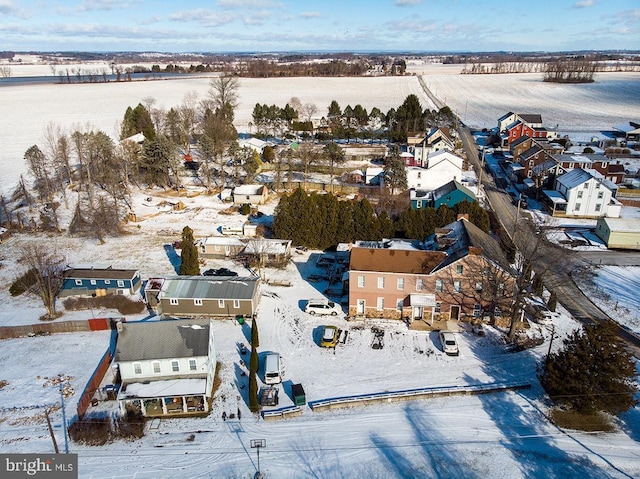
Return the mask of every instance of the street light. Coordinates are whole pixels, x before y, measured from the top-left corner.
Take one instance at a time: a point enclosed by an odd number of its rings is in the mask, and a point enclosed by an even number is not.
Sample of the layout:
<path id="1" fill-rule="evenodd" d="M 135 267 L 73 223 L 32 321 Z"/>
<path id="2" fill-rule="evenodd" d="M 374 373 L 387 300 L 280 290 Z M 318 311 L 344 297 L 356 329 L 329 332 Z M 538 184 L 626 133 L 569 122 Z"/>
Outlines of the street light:
<path id="1" fill-rule="evenodd" d="M 262 479 L 263 475 L 261 474 L 260 467 L 259 456 L 259 452 L 261 448 L 266 447 L 266 440 L 264 439 L 252 439 L 250 442 L 250 447 L 252 448 L 256 448 L 257 452 L 257 471 L 254 477 L 254 479 Z"/>

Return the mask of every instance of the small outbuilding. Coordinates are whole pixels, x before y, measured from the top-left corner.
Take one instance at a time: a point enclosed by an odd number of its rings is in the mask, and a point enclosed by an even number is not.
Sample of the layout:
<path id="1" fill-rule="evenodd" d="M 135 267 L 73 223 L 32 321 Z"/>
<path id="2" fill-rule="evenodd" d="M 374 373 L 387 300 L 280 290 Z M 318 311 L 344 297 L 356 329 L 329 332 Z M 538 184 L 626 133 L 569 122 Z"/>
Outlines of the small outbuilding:
<path id="1" fill-rule="evenodd" d="M 598 237 L 604 241 L 608 248 L 640 250 L 640 219 L 636 218 L 612 218 L 604 217 L 598 219 L 595 232 Z"/>

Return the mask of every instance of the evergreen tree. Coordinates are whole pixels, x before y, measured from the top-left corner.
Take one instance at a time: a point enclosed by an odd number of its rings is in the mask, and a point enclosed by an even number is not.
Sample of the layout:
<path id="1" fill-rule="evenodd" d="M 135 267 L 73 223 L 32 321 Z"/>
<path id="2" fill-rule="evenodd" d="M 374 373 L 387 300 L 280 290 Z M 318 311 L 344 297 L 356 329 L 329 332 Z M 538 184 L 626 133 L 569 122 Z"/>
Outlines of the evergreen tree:
<path id="1" fill-rule="evenodd" d="M 581 413 L 589 413 L 600 411 L 616 414 L 623 412 L 634 406 L 639 402 L 633 398 L 637 392 L 635 381 L 635 365 L 632 354 L 628 351 L 617 335 L 615 322 L 609 322 L 585 326 L 583 331 L 576 331 L 563 342 L 563 349 L 549 355 L 545 363 L 540 379 L 542 385 L 552 400 Z"/>
<path id="2" fill-rule="evenodd" d="M 547 305 L 549 311 L 554 312 L 556 311 L 557 303 L 557 296 L 555 292 L 556 291 L 552 291 L 548 300 Z"/>
<path id="3" fill-rule="evenodd" d="M 254 316 L 252 320 L 251 339 L 251 345 L 257 349 L 259 346 L 259 342 L 258 327 L 256 317 Z"/>
<path id="4" fill-rule="evenodd" d="M 194 243 L 193 231 L 188 226 L 184 226 L 182 233 L 182 243 L 181 256 L 180 275 L 199 275 L 198 251 Z"/>
<path id="5" fill-rule="evenodd" d="M 249 377 L 249 407 L 252 412 L 257 412 L 260 410 L 260 406 L 258 398 L 257 372 L 250 372 Z"/>

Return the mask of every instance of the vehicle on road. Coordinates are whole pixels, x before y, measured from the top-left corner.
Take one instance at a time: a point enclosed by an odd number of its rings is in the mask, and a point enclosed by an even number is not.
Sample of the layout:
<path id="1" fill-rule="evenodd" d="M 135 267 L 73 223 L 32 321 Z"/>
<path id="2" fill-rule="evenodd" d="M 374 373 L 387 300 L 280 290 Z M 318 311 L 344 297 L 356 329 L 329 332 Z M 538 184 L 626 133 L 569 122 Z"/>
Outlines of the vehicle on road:
<path id="1" fill-rule="evenodd" d="M 446 330 L 441 330 L 439 333 L 440 340 L 444 353 L 448 355 L 455 356 L 459 356 L 459 349 L 453 332 Z"/>
<path id="2" fill-rule="evenodd" d="M 273 353 L 273 352 L 266 355 L 265 362 L 265 366 L 264 383 L 268 385 L 278 384 L 282 382 L 282 377 L 280 361 L 280 357 L 279 353 Z"/>
<path id="3" fill-rule="evenodd" d="M 324 326 L 322 338 L 320 343 L 320 347 L 333 348 L 336 346 L 338 339 L 338 328 L 335 326 L 327 325 Z"/>
<path id="4" fill-rule="evenodd" d="M 312 315 L 331 315 L 336 316 L 342 313 L 342 308 L 340 304 L 324 299 L 310 299 L 307 303 L 305 308 L 305 312 Z"/>

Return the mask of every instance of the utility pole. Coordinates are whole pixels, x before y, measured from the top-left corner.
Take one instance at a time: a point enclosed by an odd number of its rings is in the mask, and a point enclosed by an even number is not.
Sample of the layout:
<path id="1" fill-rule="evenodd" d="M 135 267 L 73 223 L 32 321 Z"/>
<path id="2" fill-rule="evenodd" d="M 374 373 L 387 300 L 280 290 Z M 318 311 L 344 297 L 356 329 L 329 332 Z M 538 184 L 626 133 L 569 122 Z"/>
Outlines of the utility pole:
<path id="1" fill-rule="evenodd" d="M 65 446 L 65 453 L 67 454 L 69 453 L 68 442 L 67 429 L 67 425 L 65 409 L 64 396 L 63 392 L 62 381 L 59 385 L 61 400 L 62 419 L 63 423 L 64 440 Z"/>
<path id="2" fill-rule="evenodd" d="M 45 408 L 45 416 L 47 423 L 48 428 L 53 444 L 55 453 L 59 455 L 59 450 L 55 436 L 53 430 L 49 416 L 49 412 L 48 408 Z"/>

